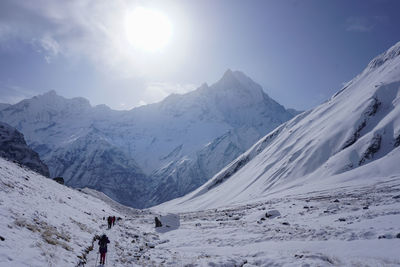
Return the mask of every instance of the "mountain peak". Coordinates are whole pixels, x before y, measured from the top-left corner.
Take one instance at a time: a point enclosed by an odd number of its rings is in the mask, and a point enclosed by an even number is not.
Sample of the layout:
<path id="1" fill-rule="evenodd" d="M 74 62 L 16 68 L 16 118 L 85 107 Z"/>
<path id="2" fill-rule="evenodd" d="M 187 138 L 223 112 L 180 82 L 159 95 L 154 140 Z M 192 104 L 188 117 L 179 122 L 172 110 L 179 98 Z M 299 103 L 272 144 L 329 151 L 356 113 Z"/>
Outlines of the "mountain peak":
<path id="1" fill-rule="evenodd" d="M 224 82 L 228 82 L 237 81 L 237 80 L 234 73 L 231 69 L 227 69 L 220 80 L 220 81 Z"/>
<path id="2" fill-rule="evenodd" d="M 242 84 L 243 85 L 250 84 L 250 83 L 254 84 L 255 82 L 245 74 L 241 71 L 232 71 L 231 69 L 227 69 L 227 70 L 224 74 L 220 80 L 221 83 L 221 81 L 226 82 L 238 82 Z"/>
<path id="3" fill-rule="evenodd" d="M 46 96 L 51 97 L 58 96 L 57 92 L 55 90 L 51 90 L 49 91 L 44 93 L 40 96 Z"/>

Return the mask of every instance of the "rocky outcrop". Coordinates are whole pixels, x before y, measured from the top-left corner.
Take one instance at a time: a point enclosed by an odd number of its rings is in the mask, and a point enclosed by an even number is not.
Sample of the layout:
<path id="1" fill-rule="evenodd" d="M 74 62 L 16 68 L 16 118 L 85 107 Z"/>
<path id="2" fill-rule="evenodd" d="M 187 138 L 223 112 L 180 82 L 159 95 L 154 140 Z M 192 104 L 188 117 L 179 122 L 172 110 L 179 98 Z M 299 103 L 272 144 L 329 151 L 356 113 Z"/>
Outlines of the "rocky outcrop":
<path id="1" fill-rule="evenodd" d="M 38 154 L 27 146 L 23 135 L 17 130 L 6 123 L 0 122 L 0 156 L 9 160 L 14 161 L 29 168 L 34 171 L 39 173 L 47 177 L 49 176 L 49 172 L 48 168 L 41 160 Z"/>

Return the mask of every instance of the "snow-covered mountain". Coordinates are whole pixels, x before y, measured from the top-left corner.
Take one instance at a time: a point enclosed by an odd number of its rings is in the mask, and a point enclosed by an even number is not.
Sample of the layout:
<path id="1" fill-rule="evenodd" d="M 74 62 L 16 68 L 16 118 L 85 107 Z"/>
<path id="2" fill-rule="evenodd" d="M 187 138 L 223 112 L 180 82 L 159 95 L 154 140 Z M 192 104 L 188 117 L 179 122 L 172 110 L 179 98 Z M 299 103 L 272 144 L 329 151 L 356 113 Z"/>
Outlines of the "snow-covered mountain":
<path id="1" fill-rule="evenodd" d="M 306 190 L 313 188 L 328 189 L 342 186 L 348 182 L 362 184 L 383 181 L 399 176 L 400 168 L 400 41 L 384 53 L 372 60 L 364 71 L 348 83 L 338 92 L 327 101 L 314 109 L 307 111 L 278 127 L 260 140 L 245 153 L 241 155 L 198 189 L 182 198 L 160 205 L 161 209 L 191 210 L 195 209 L 212 208 L 239 202 L 254 200 L 275 194 Z"/>
<path id="2" fill-rule="evenodd" d="M 118 201 L 138 207 L 153 205 L 186 194 L 201 185 L 260 138 L 277 126 L 293 117 L 293 115 L 263 92 L 262 88 L 241 72 L 228 70 L 218 82 L 210 86 L 204 84 L 196 90 L 182 95 L 171 95 L 161 102 L 136 108 L 129 111 L 114 111 L 103 105 L 92 107 L 87 100 L 81 98 L 65 99 L 52 91 L 45 94 L 21 101 L 0 111 L 0 119 L 14 126 L 24 134 L 30 147 L 34 149 L 48 165 L 52 176 L 63 176 L 69 186 L 87 186 L 104 192 Z"/>
<path id="3" fill-rule="evenodd" d="M 0 122 L 0 157 L 10 160 L 14 161 L 31 169 L 45 176 L 49 177 L 49 172 L 48 168 L 41 160 L 38 154 L 30 148 L 27 145 L 23 135 L 17 130 L 6 123 Z"/>
<path id="4" fill-rule="evenodd" d="M 123 204 L 143 208 L 148 194 L 147 189 L 149 180 L 137 165 L 135 161 L 126 155 L 122 150 L 103 139 L 101 135 L 92 132 L 87 135 L 79 138 L 67 146 L 56 149 L 53 153 L 58 156 L 50 158 L 47 165 L 56 173 L 62 174 L 65 179 L 66 184 L 73 187 L 81 188 L 89 186 L 106 194 L 115 200 Z"/>

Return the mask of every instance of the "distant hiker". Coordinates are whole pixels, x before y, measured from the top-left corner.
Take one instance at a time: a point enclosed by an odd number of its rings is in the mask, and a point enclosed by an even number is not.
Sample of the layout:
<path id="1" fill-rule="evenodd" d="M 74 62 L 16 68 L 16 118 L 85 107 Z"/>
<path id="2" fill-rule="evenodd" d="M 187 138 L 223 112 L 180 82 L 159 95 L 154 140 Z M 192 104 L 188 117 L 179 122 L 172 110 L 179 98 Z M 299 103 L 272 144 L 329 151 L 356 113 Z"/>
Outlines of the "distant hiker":
<path id="1" fill-rule="evenodd" d="M 162 223 L 161 222 L 158 218 L 159 217 L 155 217 L 155 227 L 162 227 Z"/>
<path id="2" fill-rule="evenodd" d="M 114 215 L 112 218 L 112 224 L 114 227 L 116 218 Z"/>
<path id="3" fill-rule="evenodd" d="M 109 241 L 108 237 L 104 234 L 103 234 L 98 243 L 99 247 L 100 259 L 100 264 L 105 264 L 105 259 L 107 251 L 107 244 L 111 242 Z"/>
<path id="4" fill-rule="evenodd" d="M 110 229 L 112 225 L 112 217 L 110 216 L 109 215 L 107 219 L 108 225 L 108 229 Z"/>

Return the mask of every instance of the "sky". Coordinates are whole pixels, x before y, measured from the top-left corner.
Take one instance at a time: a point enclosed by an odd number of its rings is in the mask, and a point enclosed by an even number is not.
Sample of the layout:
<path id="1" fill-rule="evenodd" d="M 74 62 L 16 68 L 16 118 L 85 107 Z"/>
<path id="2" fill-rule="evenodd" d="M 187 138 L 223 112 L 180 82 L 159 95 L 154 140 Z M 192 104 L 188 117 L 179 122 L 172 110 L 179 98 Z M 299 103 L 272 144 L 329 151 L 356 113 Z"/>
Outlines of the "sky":
<path id="1" fill-rule="evenodd" d="M 195 89 L 205 82 L 213 85 L 227 69 L 240 70 L 262 86 L 267 94 L 286 107 L 301 110 L 309 109 L 323 102 L 364 69 L 370 60 L 400 41 L 400 1 L 392 0 L 204 0 L 167 1 L 95 0 L 1 0 L 0 5 L 0 102 L 13 104 L 23 99 L 52 90 L 65 97 L 86 97 L 92 105 L 105 104 L 114 109 L 129 109 L 133 107 L 160 101 L 171 93 L 184 93 Z"/>

